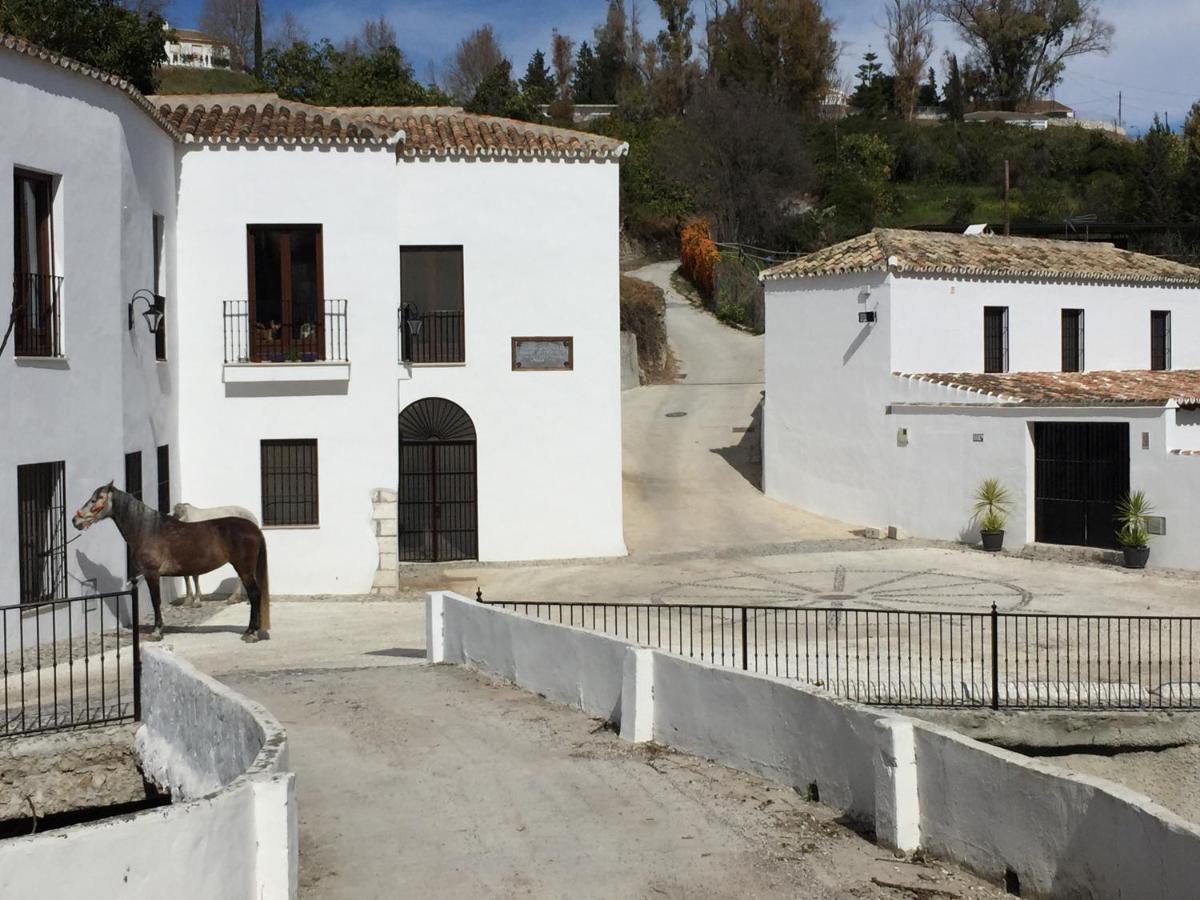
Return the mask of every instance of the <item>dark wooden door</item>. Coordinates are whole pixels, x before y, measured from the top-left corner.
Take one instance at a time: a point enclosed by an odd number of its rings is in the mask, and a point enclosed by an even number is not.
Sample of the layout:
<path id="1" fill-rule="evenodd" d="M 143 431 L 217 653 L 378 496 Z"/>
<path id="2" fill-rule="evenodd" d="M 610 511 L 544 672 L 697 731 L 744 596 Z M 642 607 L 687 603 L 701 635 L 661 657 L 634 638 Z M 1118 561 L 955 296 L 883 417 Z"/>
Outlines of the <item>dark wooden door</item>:
<path id="1" fill-rule="evenodd" d="M 1104 548 L 1117 548 L 1115 516 L 1117 502 L 1129 491 L 1129 427 L 1127 423 L 1035 423 L 1035 537 L 1038 542 Z"/>
<path id="2" fill-rule="evenodd" d="M 478 557 L 476 444 L 474 428 L 469 418 L 457 405 L 439 398 L 429 398 L 410 405 L 400 415 L 400 456 L 398 495 L 398 526 L 399 560 L 410 562 L 474 559 Z"/>
<path id="3" fill-rule="evenodd" d="M 322 230 L 320 225 L 248 226 L 249 319 L 251 359 L 256 362 L 309 362 L 325 359 L 324 317 L 323 250 Z"/>

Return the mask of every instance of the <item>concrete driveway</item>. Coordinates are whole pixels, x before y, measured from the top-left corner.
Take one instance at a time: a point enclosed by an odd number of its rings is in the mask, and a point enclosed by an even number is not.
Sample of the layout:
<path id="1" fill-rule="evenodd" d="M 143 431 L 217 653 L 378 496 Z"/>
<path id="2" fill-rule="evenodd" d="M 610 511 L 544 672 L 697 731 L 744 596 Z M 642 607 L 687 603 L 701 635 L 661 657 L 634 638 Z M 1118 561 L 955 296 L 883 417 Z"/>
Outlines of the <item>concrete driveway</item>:
<path id="1" fill-rule="evenodd" d="M 849 538 L 853 527 L 767 499 L 761 492 L 759 407 L 763 393 L 763 338 L 724 326 L 707 313 L 696 309 L 670 286 L 670 276 L 678 264 L 672 260 L 625 273 L 663 288 L 667 302 L 666 321 L 669 341 L 680 364 L 677 384 L 638 387 L 623 394 L 624 513 L 626 542 L 631 554 L 693 550 L 742 544 Z"/>

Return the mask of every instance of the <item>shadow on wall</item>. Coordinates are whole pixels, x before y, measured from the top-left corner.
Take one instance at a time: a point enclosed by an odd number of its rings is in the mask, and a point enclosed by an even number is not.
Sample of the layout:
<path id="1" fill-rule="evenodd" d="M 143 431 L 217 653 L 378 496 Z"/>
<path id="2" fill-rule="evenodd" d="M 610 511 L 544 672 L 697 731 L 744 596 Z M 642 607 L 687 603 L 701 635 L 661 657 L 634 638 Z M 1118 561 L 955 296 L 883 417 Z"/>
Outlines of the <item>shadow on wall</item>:
<path id="1" fill-rule="evenodd" d="M 872 329 L 872 325 L 866 324 L 861 328 L 859 332 L 852 341 L 843 355 L 843 365 L 847 365 L 857 351 L 862 345 L 870 334 Z"/>
<path id="2" fill-rule="evenodd" d="M 277 382 L 233 382 L 225 384 L 225 395 L 229 398 L 257 398 L 291 396 L 331 396 L 348 394 L 348 381 L 330 380 L 331 381 Z"/>
<path id="3" fill-rule="evenodd" d="M 81 574 L 84 585 L 93 588 L 95 593 L 106 593 L 124 590 L 126 585 L 126 578 L 116 576 L 105 566 L 93 561 L 82 550 L 75 550 L 75 558 L 78 569 Z"/>
<path id="4" fill-rule="evenodd" d="M 720 455 L 727 462 L 758 491 L 762 492 L 762 467 L 761 444 L 763 401 L 764 394 L 760 392 L 760 398 L 752 412 L 750 425 L 742 431 L 741 440 L 736 444 L 721 448 L 713 448 L 710 452 Z"/>

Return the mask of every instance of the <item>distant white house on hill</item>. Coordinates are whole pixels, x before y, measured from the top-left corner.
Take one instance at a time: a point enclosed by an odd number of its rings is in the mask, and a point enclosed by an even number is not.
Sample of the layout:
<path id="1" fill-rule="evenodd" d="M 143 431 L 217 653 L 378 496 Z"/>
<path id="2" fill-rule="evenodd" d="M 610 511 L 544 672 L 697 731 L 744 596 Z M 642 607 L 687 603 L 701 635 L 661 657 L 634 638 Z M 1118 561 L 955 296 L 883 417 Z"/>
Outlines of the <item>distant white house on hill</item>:
<path id="1" fill-rule="evenodd" d="M 231 54 L 229 45 L 221 39 L 206 33 L 192 29 L 176 28 L 174 32 L 175 40 L 166 40 L 165 45 L 167 57 L 167 65 L 202 69 L 229 68 L 231 64 Z"/>
<path id="2" fill-rule="evenodd" d="M 1200 269 L 1095 243 L 889 230 L 878 230 L 763 272 L 766 312 L 766 396 L 764 412 L 764 490 L 777 499 L 835 517 L 939 539 L 974 540 L 979 536 L 970 514 L 974 492 L 985 478 L 998 477 L 1014 499 L 1005 542 L 1012 548 L 1032 542 L 1114 548 L 1114 505 L 1129 489 L 1146 491 L 1166 532 L 1152 543 L 1152 564 L 1200 570 L 1200 277 Z"/>

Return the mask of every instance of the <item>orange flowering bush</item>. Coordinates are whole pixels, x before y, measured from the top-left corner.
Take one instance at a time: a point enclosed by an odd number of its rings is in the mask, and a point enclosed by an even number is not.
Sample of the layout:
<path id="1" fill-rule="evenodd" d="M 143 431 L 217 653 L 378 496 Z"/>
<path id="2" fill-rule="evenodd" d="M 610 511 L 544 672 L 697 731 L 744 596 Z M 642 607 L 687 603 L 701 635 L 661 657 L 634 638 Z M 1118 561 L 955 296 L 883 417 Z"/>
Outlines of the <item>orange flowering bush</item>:
<path id="1" fill-rule="evenodd" d="M 702 219 L 691 219 L 684 224 L 680 233 L 680 246 L 681 268 L 684 276 L 695 285 L 705 298 L 711 300 L 714 289 L 714 270 L 719 257 L 719 252 L 710 235 L 707 222 Z"/>

